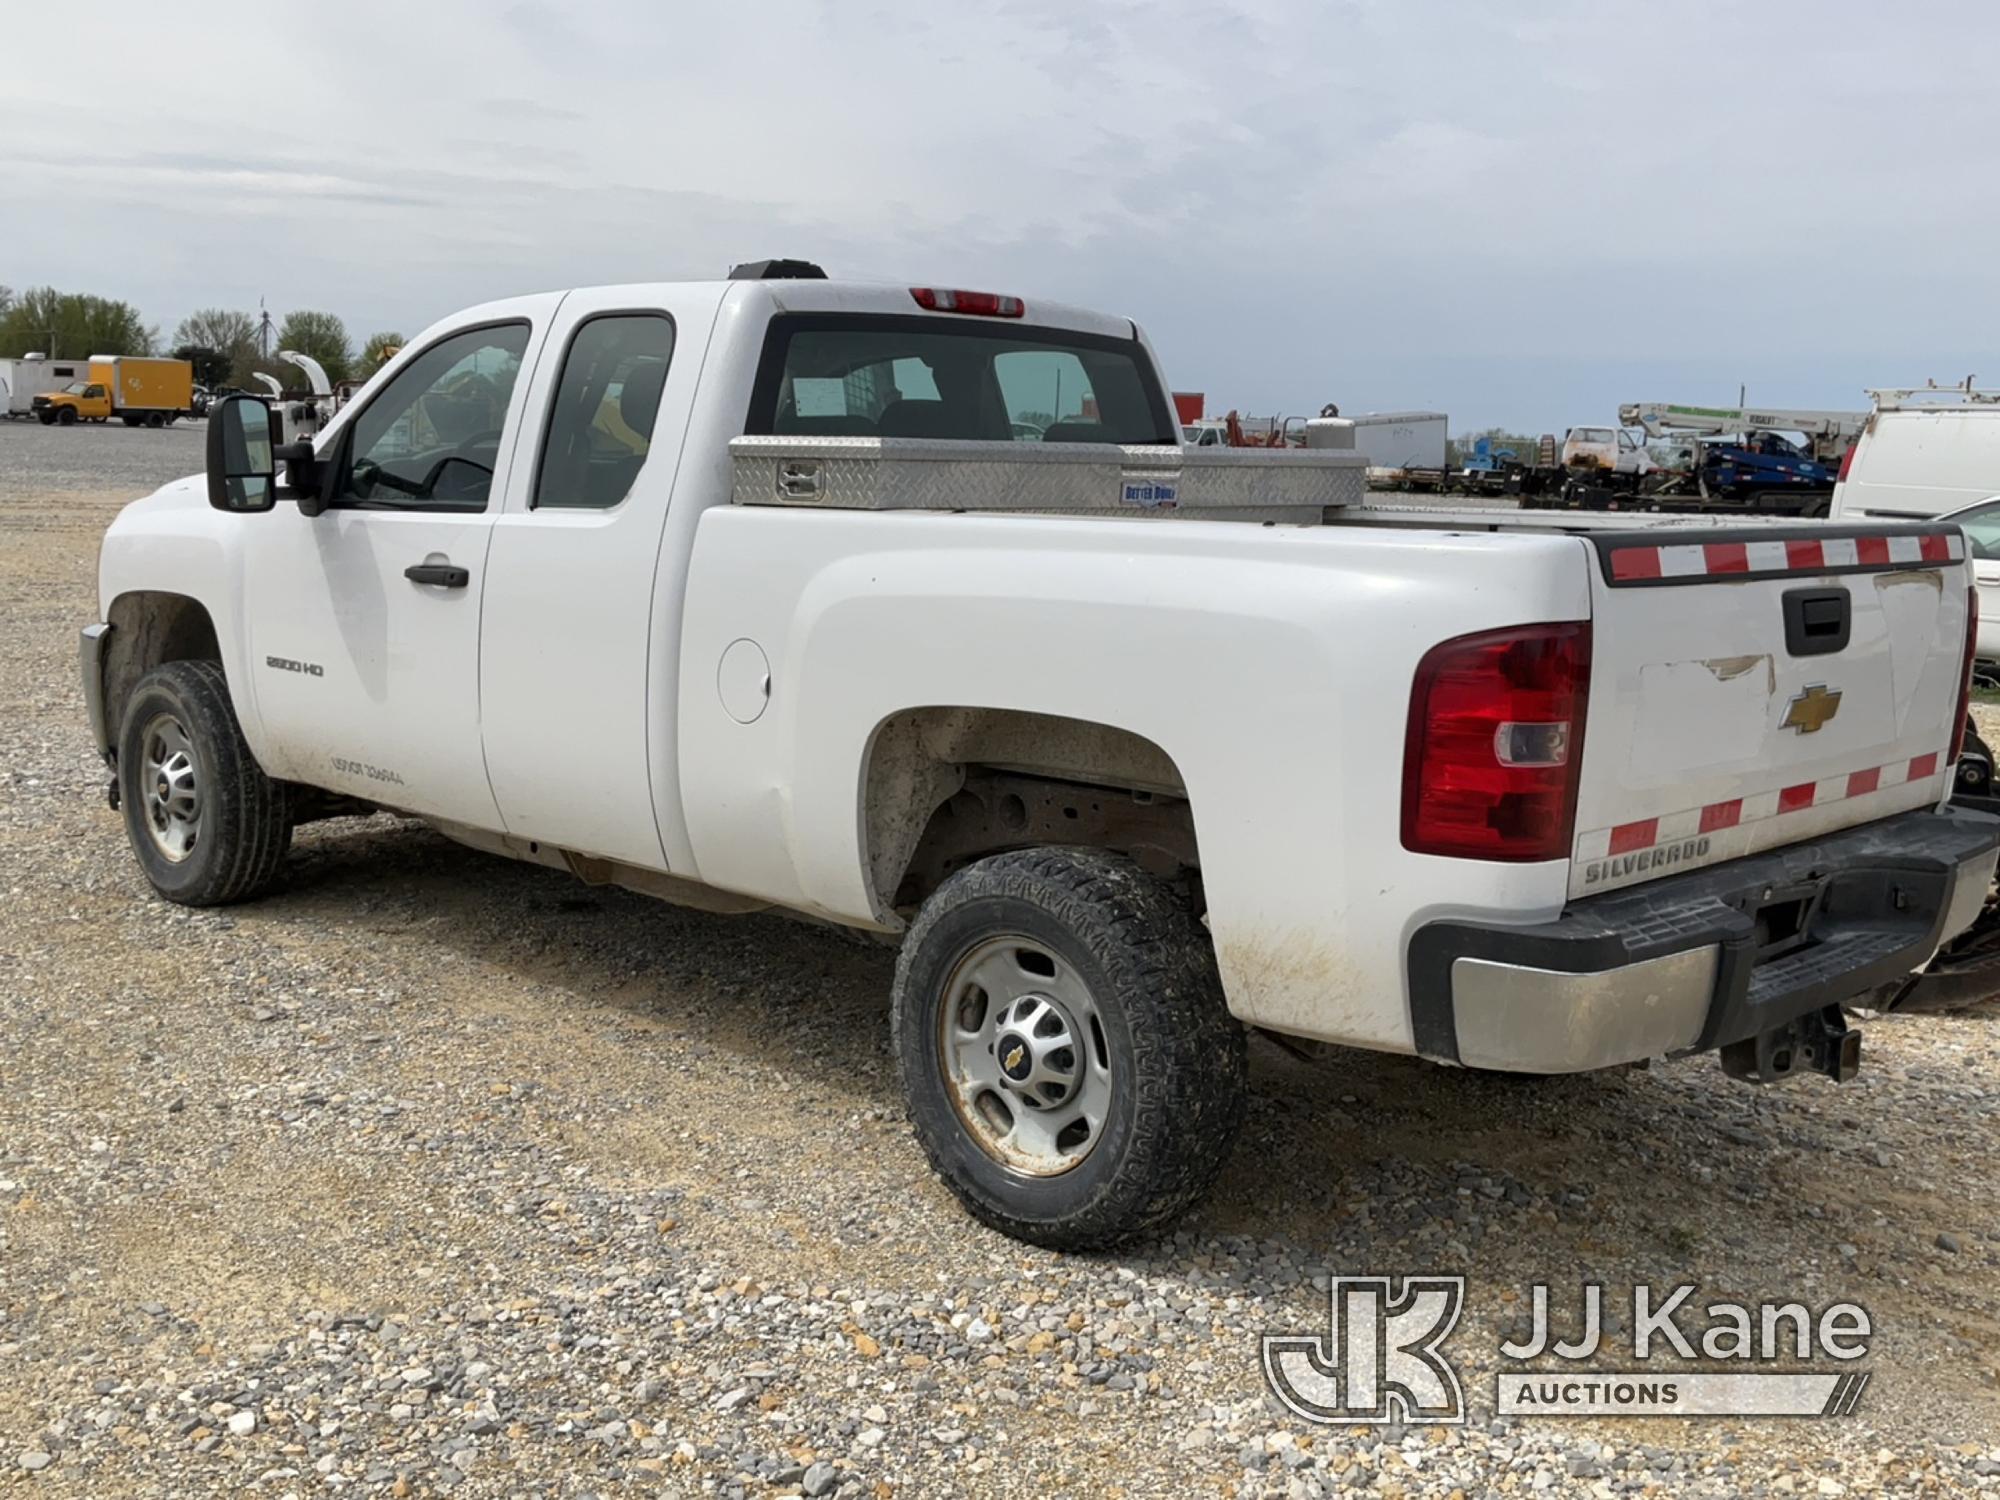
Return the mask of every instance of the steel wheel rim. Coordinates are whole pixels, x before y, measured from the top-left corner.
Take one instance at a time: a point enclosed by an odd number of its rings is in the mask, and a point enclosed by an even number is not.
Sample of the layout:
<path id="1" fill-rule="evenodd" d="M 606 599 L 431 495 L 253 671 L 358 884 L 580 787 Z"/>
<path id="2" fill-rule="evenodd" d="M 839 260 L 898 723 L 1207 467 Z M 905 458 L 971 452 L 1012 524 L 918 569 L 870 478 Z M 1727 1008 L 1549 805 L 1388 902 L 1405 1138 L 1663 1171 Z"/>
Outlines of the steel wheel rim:
<path id="1" fill-rule="evenodd" d="M 191 856 L 198 841 L 202 811 L 194 750 L 184 726 L 172 713 L 160 713 L 147 722 L 140 739 L 139 799 L 142 819 L 158 853 L 176 864 Z"/>
<path id="2" fill-rule="evenodd" d="M 1086 983 L 1062 957 L 1037 939 L 1013 935 L 989 938 L 971 947 L 954 965 L 944 987 L 938 1027 L 939 1063 L 951 1100 L 968 1134 L 986 1155 L 1011 1172 L 1030 1177 L 1057 1176 L 1080 1165 L 1096 1147 L 1107 1121 L 1114 1083 L 1102 1020 Z"/>

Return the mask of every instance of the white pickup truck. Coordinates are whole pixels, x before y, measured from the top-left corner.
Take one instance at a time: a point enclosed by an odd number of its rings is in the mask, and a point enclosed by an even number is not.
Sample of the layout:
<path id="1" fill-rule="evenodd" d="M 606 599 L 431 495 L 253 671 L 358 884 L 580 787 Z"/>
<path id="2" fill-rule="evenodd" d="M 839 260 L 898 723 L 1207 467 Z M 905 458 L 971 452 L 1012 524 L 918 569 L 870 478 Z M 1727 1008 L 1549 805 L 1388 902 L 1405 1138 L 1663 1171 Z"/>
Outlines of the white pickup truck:
<path id="1" fill-rule="evenodd" d="M 234 397 L 213 415 L 208 470 L 127 506 L 101 549 L 101 620 L 82 632 L 83 693 L 133 849 L 157 891 L 182 904 L 234 902 L 271 887 L 299 821 L 387 808 L 481 849 L 725 913 L 777 907 L 900 939 L 891 1024 L 916 1135 L 973 1214 L 1049 1246 L 1101 1246 L 1165 1225 L 1217 1176 L 1241 1112 L 1247 1028 L 1491 1070 L 1566 1073 L 1714 1049 L 1737 1076 L 1850 1075 L 1859 1053 L 1839 1006 L 1902 977 L 1975 917 L 1993 877 L 2000 822 L 1946 807 L 1963 715 L 1971 602 L 1962 535 L 1934 522 L 1822 526 L 1371 505 L 1354 454 L 1183 449 L 1151 349 L 1131 321 L 999 294 L 840 283 L 782 261 L 718 283 L 625 286 L 476 306 L 417 337 L 310 443 L 275 450 L 264 404 Z"/>

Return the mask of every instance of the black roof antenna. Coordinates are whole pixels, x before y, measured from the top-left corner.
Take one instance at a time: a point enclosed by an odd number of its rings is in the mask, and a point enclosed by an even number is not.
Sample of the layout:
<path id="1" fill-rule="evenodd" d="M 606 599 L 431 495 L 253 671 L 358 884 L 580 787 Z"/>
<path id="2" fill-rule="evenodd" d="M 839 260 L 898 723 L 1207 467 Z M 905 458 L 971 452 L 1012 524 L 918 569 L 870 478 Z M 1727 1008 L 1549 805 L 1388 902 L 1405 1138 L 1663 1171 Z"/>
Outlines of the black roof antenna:
<path id="1" fill-rule="evenodd" d="M 727 278 L 731 280 L 808 279 L 827 279 L 825 271 L 818 265 L 807 260 L 775 258 L 744 263 L 731 267 Z"/>

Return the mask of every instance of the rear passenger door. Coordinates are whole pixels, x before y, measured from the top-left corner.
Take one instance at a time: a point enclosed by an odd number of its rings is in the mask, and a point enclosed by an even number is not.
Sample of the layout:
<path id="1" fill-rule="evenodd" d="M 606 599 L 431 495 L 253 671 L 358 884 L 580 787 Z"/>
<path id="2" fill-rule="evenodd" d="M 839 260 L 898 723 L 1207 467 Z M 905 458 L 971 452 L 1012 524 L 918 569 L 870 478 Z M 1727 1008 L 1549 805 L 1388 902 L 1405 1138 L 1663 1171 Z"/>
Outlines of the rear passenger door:
<path id="1" fill-rule="evenodd" d="M 488 552 L 480 663 L 483 743 L 492 789 L 509 834 L 661 870 L 667 866 L 652 806 L 649 748 L 672 740 L 672 699 L 648 693 L 656 611 L 679 608 L 679 580 L 655 577 L 660 545 L 702 357 L 722 291 L 719 287 L 664 287 L 573 292 L 565 301 L 531 380 L 524 428 Z"/>

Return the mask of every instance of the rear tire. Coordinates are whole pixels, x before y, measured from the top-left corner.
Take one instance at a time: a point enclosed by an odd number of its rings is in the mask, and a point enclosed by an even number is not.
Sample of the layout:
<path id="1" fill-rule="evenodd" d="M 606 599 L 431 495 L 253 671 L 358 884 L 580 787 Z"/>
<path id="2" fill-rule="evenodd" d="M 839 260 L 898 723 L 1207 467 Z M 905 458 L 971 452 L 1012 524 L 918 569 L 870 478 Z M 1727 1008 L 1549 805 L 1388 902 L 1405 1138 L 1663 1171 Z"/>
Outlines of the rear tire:
<path id="1" fill-rule="evenodd" d="M 974 1217 L 1015 1238 L 1059 1250 L 1101 1249 L 1165 1228 L 1205 1194 L 1224 1165 L 1242 1116 L 1246 1068 L 1245 1032 L 1227 1012 L 1209 940 L 1178 892 L 1120 856 L 1090 850 L 1041 848 L 987 858 L 952 877 L 924 904 L 901 949 L 894 988 L 892 1037 L 916 1135 L 935 1169 Z"/>
<path id="2" fill-rule="evenodd" d="M 159 429 L 165 427 L 165 419 L 161 413 L 155 412 L 148 415 L 145 419 L 145 425 L 153 429 Z"/>
<path id="3" fill-rule="evenodd" d="M 275 880 L 288 850 L 292 828 L 289 785 L 266 777 L 243 737 L 220 665 L 209 661 L 174 661 L 155 668 L 139 680 L 124 709 L 118 743 L 118 775 L 121 806 L 128 835 L 143 871 L 160 896 L 182 905 L 213 907 L 261 895 Z"/>

